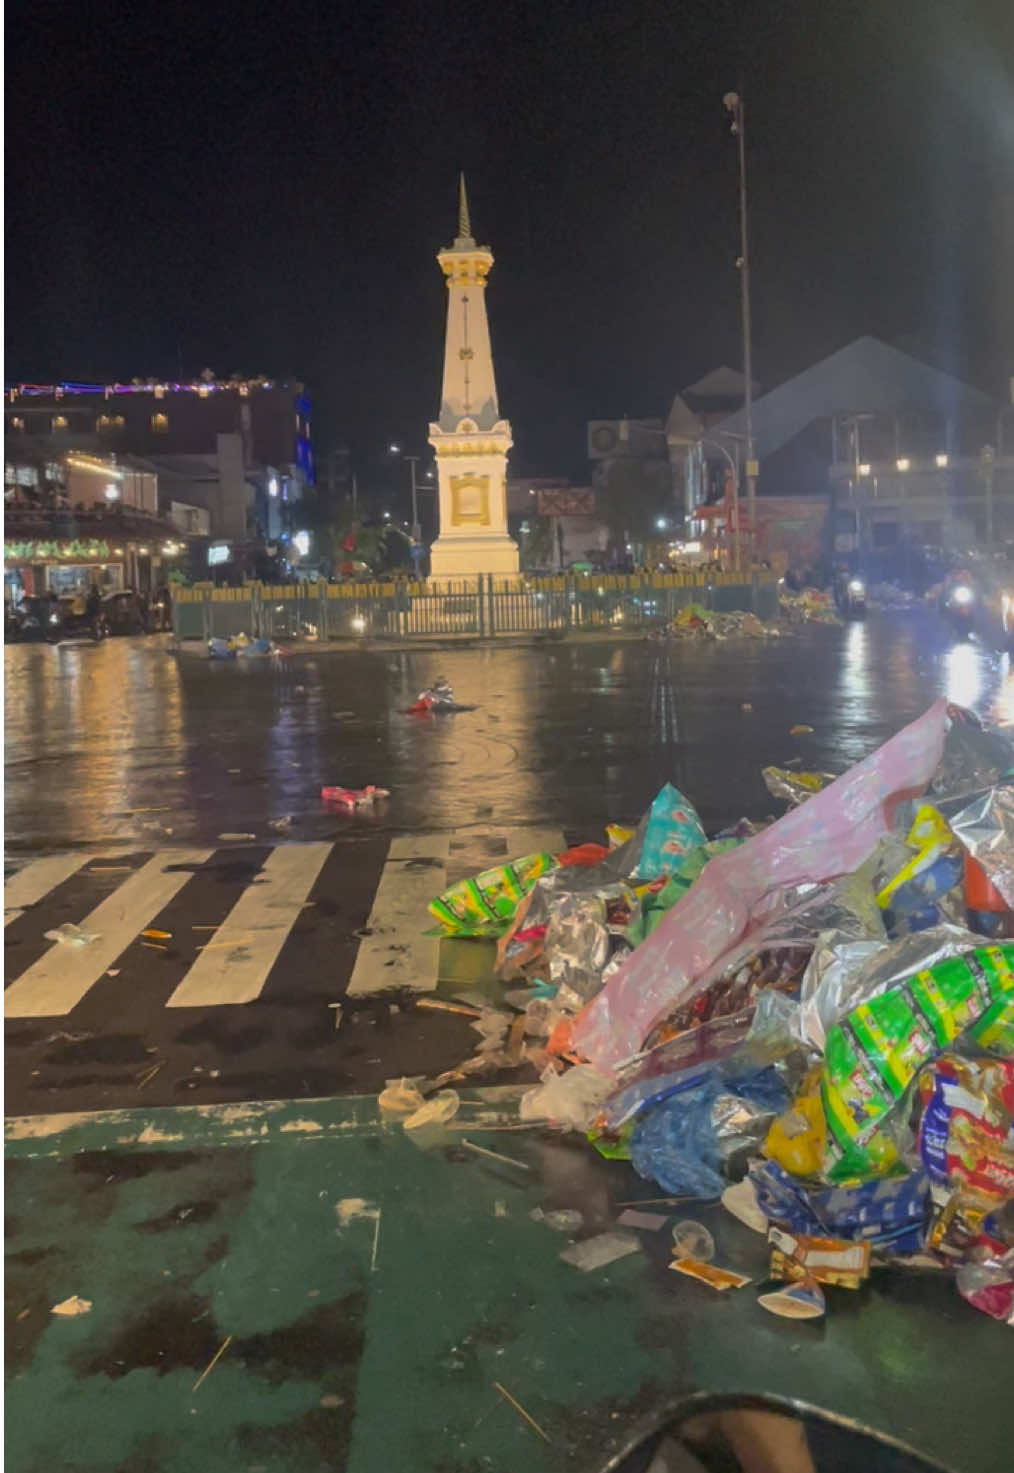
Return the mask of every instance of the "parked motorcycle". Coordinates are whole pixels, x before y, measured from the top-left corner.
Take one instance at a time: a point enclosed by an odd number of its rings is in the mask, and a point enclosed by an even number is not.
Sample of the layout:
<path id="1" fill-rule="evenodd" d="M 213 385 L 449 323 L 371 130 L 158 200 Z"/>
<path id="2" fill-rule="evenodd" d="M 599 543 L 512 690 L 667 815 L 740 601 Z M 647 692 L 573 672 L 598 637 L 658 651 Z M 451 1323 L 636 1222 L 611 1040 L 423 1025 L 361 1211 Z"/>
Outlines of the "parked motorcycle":
<path id="1" fill-rule="evenodd" d="M 863 580 L 854 576 L 840 578 L 835 587 L 835 600 L 840 615 L 846 619 L 864 619 L 867 611 L 866 586 Z"/>
<path id="2" fill-rule="evenodd" d="M 62 618 L 58 608 L 48 599 L 35 595 L 28 595 L 17 604 L 10 604 L 5 610 L 4 641 L 25 642 L 57 642 L 62 634 Z"/>

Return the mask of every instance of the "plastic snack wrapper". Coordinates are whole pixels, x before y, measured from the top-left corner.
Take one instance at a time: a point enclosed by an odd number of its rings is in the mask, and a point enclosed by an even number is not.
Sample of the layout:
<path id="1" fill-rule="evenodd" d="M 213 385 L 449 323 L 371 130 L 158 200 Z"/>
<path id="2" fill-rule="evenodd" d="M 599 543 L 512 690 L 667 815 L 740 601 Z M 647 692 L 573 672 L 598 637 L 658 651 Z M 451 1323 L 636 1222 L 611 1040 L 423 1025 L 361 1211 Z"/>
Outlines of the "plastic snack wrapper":
<path id="1" fill-rule="evenodd" d="M 548 853 L 537 853 L 487 871 L 472 879 L 462 881 L 446 890 L 428 905 L 431 915 L 440 922 L 444 933 L 462 936 L 498 936 L 508 928 L 520 902 L 540 877 L 555 866 L 556 860 Z"/>
<path id="2" fill-rule="evenodd" d="M 985 1213 L 1014 1198 L 1014 1059 L 968 1059 L 949 1054 L 941 1056 L 919 1078 L 919 1096 L 921 1111 L 917 1139 L 918 1153 L 938 1200 L 946 1201 L 952 1191 L 959 1191 L 963 1209 L 975 1205 Z"/>
<path id="3" fill-rule="evenodd" d="M 758 1206 L 770 1222 L 797 1234 L 828 1234 L 847 1241 L 869 1240 L 880 1256 L 917 1253 L 924 1246 L 930 1209 L 930 1182 L 920 1170 L 845 1187 L 829 1187 L 815 1182 L 798 1180 L 772 1160 L 753 1162 L 749 1174 Z"/>
<path id="4" fill-rule="evenodd" d="M 868 1242 L 849 1242 L 835 1238 L 793 1234 L 773 1226 L 768 1232 L 771 1246 L 771 1277 L 792 1281 L 812 1279 L 821 1284 L 857 1289 L 869 1275 L 870 1261 L 870 1246 Z"/>
<path id="5" fill-rule="evenodd" d="M 693 850 L 707 842 L 707 837 L 694 807 L 672 784 L 666 784 L 655 797 L 649 812 L 642 845 L 634 877 L 640 880 L 649 880 L 673 873 L 679 862 Z"/>
<path id="6" fill-rule="evenodd" d="M 635 1054 L 653 1027 L 696 992 L 698 982 L 745 934 L 753 915 L 772 889 L 825 881 L 859 867 L 891 824 L 895 804 L 922 793 L 940 762 L 947 718 L 946 703 L 939 700 L 921 717 L 821 792 L 734 850 L 713 859 L 697 881 L 576 1020 L 571 1045 L 588 1060 L 608 1070 Z"/>
<path id="7" fill-rule="evenodd" d="M 897 1160 L 897 1151 L 881 1127 L 906 1092 L 920 1067 L 947 1047 L 959 1035 L 1004 1010 L 1014 998 L 1014 944 L 982 947 L 918 972 L 905 983 L 854 1009 L 828 1032 L 820 1091 L 828 1129 L 823 1167 L 825 1175 L 834 1182 L 880 1174 Z"/>
<path id="8" fill-rule="evenodd" d="M 938 962 L 974 949 L 983 940 L 962 926 L 944 923 L 917 933 L 907 934 L 891 942 L 855 939 L 839 930 L 820 933 L 802 982 L 799 1007 L 791 1027 L 802 1043 L 823 1054 L 828 1030 L 862 1002 L 868 1002 L 918 972 L 932 967 Z"/>

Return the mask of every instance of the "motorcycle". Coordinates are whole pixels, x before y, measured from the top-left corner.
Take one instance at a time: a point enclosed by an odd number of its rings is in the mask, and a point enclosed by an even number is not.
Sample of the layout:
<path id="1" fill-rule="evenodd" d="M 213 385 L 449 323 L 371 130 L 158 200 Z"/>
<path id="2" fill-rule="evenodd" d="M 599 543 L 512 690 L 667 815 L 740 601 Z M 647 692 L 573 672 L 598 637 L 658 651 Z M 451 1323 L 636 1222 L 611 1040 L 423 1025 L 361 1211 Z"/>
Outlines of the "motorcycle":
<path id="1" fill-rule="evenodd" d="M 844 619 L 858 619 L 865 618 L 867 610 L 865 582 L 857 577 L 842 578 L 836 586 L 835 597 L 839 612 Z"/>
<path id="2" fill-rule="evenodd" d="M 978 612 L 978 601 L 974 591 L 968 584 L 960 583 L 952 587 L 944 596 L 942 603 L 942 611 L 953 631 L 959 638 L 969 638 L 974 631 Z"/>
<path id="3" fill-rule="evenodd" d="M 63 622 L 60 612 L 46 599 L 31 595 L 22 600 L 18 605 L 8 607 L 5 616 L 5 641 L 58 643 L 63 631 Z"/>

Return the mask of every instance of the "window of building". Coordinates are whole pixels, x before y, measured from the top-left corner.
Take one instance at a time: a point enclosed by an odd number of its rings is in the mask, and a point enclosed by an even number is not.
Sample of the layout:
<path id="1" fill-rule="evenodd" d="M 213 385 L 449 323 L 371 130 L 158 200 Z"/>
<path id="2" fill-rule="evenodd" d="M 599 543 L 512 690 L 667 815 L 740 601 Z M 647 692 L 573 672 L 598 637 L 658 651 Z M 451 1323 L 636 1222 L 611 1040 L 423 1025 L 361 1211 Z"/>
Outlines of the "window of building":
<path id="1" fill-rule="evenodd" d="M 52 431 L 61 431 L 68 429 L 68 420 L 66 416 L 62 415 L 54 415 L 51 420 L 51 427 Z"/>
<path id="2" fill-rule="evenodd" d="M 8 422 L 10 429 L 16 431 L 23 431 L 25 428 L 25 420 L 21 417 L 16 416 L 11 418 Z"/>
<path id="3" fill-rule="evenodd" d="M 99 432 L 113 432 L 121 430 L 125 427 L 125 418 L 121 415 L 111 415 L 103 414 L 98 417 L 96 423 L 96 427 Z"/>
<path id="4" fill-rule="evenodd" d="M 162 412 L 157 412 L 151 416 L 151 428 L 154 433 L 167 433 L 169 429 L 169 420 L 168 415 Z"/>
<path id="5" fill-rule="evenodd" d="M 154 385 L 154 396 L 157 401 L 165 397 L 165 385 Z"/>

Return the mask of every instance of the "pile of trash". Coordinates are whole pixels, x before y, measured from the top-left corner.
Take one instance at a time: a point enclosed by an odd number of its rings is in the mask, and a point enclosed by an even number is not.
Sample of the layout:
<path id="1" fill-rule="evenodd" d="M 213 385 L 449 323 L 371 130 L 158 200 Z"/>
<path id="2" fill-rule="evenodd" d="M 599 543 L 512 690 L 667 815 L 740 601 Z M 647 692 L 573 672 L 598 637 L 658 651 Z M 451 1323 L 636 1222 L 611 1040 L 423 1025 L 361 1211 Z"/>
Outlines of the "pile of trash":
<path id="1" fill-rule="evenodd" d="M 807 588 L 796 594 L 782 585 L 779 594 L 779 604 L 782 615 L 791 623 L 809 623 L 838 624 L 842 622 L 835 608 L 833 597 L 829 591 Z"/>
<path id="2" fill-rule="evenodd" d="M 701 638 L 721 640 L 731 637 L 776 638 L 781 633 L 776 626 L 763 624 L 756 614 L 750 611 L 715 612 L 695 603 L 689 603 L 683 607 L 672 621 L 653 633 L 650 637 L 656 639 L 680 638 L 685 639 Z"/>
<path id="3" fill-rule="evenodd" d="M 430 907 L 444 934 L 497 936 L 498 972 L 515 1016 L 493 1009 L 478 1024 L 484 1047 L 456 1078 L 490 1063 L 535 1062 L 542 1080 L 521 1099 L 521 1118 L 582 1132 L 605 1158 L 622 1159 L 669 1196 L 717 1202 L 769 1238 L 771 1276 L 787 1283 L 766 1308 L 799 1315 L 823 1313 L 823 1285 L 855 1288 L 883 1263 L 953 1274 L 962 1297 L 993 1317 L 1014 1323 L 1014 940 L 1014 741 L 943 700 L 843 776 L 766 769 L 768 788 L 791 805 L 782 818 L 758 826 L 746 820 L 709 838 L 691 802 L 667 784 L 635 829 L 610 828 L 606 844 L 526 857 L 447 890 Z M 728 1271 L 698 1263 L 696 1273 L 710 1282 Z"/>
<path id="4" fill-rule="evenodd" d="M 215 636 L 208 641 L 208 656 L 213 659 L 262 658 L 278 655 L 282 652 L 269 638 L 249 638 L 244 632 L 226 639 Z"/>

